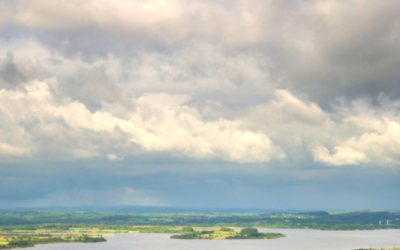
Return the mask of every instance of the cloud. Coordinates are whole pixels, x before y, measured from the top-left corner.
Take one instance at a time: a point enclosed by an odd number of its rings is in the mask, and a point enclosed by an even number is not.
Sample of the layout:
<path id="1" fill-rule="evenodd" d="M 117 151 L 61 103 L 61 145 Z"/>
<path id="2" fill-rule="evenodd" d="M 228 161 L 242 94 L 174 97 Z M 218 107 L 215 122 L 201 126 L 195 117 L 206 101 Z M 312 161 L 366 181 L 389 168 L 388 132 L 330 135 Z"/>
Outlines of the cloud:
<path id="1" fill-rule="evenodd" d="M 1 152 L 5 155 L 44 156 L 51 152 L 54 157 L 65 157 L 118 159 L 140 152 L 161 152 L 198 159 L 219 159 L 238 162 L 266 162 L 276 159 L 303 161 L 310 158 L 331 165 L 362 164 L 379 164 L 388 165 L 397 164 L 397 156 L 393 149 L 397 144 L 396 125 L 400 122 L 392 115 L 387 116 L 386 110 L 396 108 L 391 98 L 397 95 L 395 84 L 400 79 L 397 68 L 400 59 L 396 9 L 398 1 L 369 1 L 353 0 L 345 2 L 329 1 L 265 1 L 251 2 L 238 0 L 234 1 L 114 1 L 110 0 L 56 3 L 46 0 L 35 1 L 20 0 L 12 2 L 2 1 L 0 50 L 3 54 L 0 72 L 4 108 L 2 117 L 4 121 Z M 384 94 L 390 103 L 376 108 L 372 105 L 360 110 L 354 103 L 369 95 L 373 104 L 379 105 L 379 92 Z M 337 98 L 345 102 L 343 107 L 334 109 Z M 85 44 L 90 45 L 91 56 L 85 55 Z"/>
<path id="2" fill-rule="evenodd" d="M 373 105 L 370 99 L 362 99 L 354 100 L 350 105 L 340 104 L 331 104 L 330 111 L 321 109 L 316 103 L 302 100 L 285 90 L 277 90 L 274 97 L 269 103 L 250 109 L 247 118 L 253 126 L 266 134 L 280 147 L 285 151 L 290 161 L 299 162 L 306 161 L 309 154 L 315 162 L 320 162 L 330 166 L 360 165 L 365 166 L 398 166 L 400 157 L 396 149 L 399 145 L 400 122 L 398 118 L 400 103 L 392 101 L 382 94 L 377 105 Z"/>
<path id="3" fill-rule="evenodd" d="M 324 163 L 328 165 L 338 166 L 347 165 L 358 165 L 365 162 L 368 162 L 368 160 L 363 152 L 356 151 L 350 148 L 335 147 L 335 151 L 336 151 L 334 155 L 330 155 L 329 150 L 324 147 L 318 146 L 320 147 L 316 147 L 312 150 L 314 159 L 316 161 Z"/>
<path id="4" fill-rule="evenodd" d="M 0 143 L 0 154 L 7 156 L 23 156 L 27 154 L 26 150 L 22 148 L 20 148 L 10 145 L 6 143 Z"/>
<path id="5" fill-rule="evenodd" d="M 110 152 L 122 149 L 126 154 L 133 149 L 133 153 L 146 152 L 164 152 L 175 153 L 198 159 L 219 159 L 236 162 L 267 162 L 273 159 L 283 159 L 285 155 L 280 148 L 273 144 L 269 137 L 262 133 L 249 130 L 242 121 L 220 119 L 216 121 L 208 122 L 203 121 L 201 116 L 197 109 L 184 105 L 191 97 L 163 94 L 148 94 L 136 99 L 131 99 L 131 104 L 135 109 L 126 111 L 125 119 L 113 115 L 120 105 L 107 104 L 93 113 L 82 103 L 60 94 L 57 81 L 53 78 L 43 82 L 37 81 L 29 82 L 14 90 L 0 90 L 0 102 L 2 106 L 0 115 L 9 129 L 8 137 L 14 144 L 2 152 L 14 152 L 15 144 L 19 142 L 25 151 L 36 157 L 69 159 L 67 158 L 92 158 L 106 154 L 109 160 L 118 160 L 122 157 Z M 118 136 L 119 132 L 126 135 L 122 138 Z M 48 150 L 55 151 L 50 155 Z"/>
<path id="6" fill-rule="evenodd" d="M 307 161 L 310 150 L 316 142 L 323 144 L 330 144 L 339 139 L 346 138 L 346 128 L 341 127 L 341 120 L 336 121 L 332 118 L 335 114 L 325 111 L 315 103 L 297 97 L 288 91 L 280 89 L 275 91 L 272 99 L 267 103 L 253 107 L 247 112 L 247 120 L 251 123 L 253 127 L 269 135 L 274 142 L 282 148 L 287 155 L 289 160 L 295 162 L 300 162 Z"/>
<path id="7" fill-rule="evenodd" d="M 113 161 L 120 161 L 124 159 L 123 157 L 120 157 L 114 154 L 108 154 L 107 157 L 108 160 Z"/>
<path id="8" fill-rule="evenodd" d="M 135 189 L 128 187 L 125 188 L 125 192 L 127 195 L 131 195 L 138 191 L 135 190 Z"/>
<path id="9" fill-rule="evenodd" d="M 19 71 L 18 67 L 14 62 L 13 54 L 9 52 L 7 55 L 7 58 L 2 66 L 0 70 L 0 77 L 2 81 L 0 81 L 4 84 L 13 85 L 17 85 L 27 81 L 26 77 Z"/>
<path id="10" fill-rule="evenodd" d="M 12 44 L 37 43 L 37 48 L 29 47 L 29 51 L 42 51 L 41 62 L 48 73 L 47 78 L 56 76 L 60 83 L 67 86 L 73 98 L 79 98 L 91 108 L 99 98 L 117 98 L 120 93 L 113 85 L 123 86 L 122 92 L 129 90 L 138 95 L 151 92 L 190 94 L 196 92 L 195 100 L 211 99 L 232 105 L 262 103 L 276 89 L 286 89 L 296 95 L 300 94 L 325 107 L 338 98 L 344 98 L 349 101 L 363 97 L 377 98 L 381 92 L 394 99 L 400 95 L 398 88 L 394 87 L 400 79 L 398 70 L 400 63 L 398 16 L 395 10 L 400 7 L 397 0 L 379 1 L 354 0 L 343 2 L 326 0 L 298 1 L 271 1 L 263 0 L 251 2 L 239 0 L 199 1 L 172 0 L 168 1 L 114 1 L 110 0 L 56 3 L 46 0 L 35 1 L 19 0 L 12 3 L 2 1 L 2 20 L 1 37 L 4 45 L 16 55 L 14 61 L 21 73 L 31 80 L 21 67 L 27 62 L 18 62 L 17 50 L 23 49 Z M 88 93 L 94 89 L 92 82 L 98 82 L 98 96 Z M 31 57 L 25 50 L 24 57 Z M 79 85 L 85 80 L 88 85 Z M 88 104 L 81 95 L 86 95 Z M 109 91 L 109 96 L 103 93 Z"/>
<path id="11" fill-rule="evenodd" d="M 118 0 L 57 1 L 51 0 L 0 0 L 0 178 L 0 199 L 10 201 L 33 199 L 32 204 L 124 204 L 189 204 L 234 204 L 243 193 L 240 203 L 270 206 L 265 201 L 284 207 L 296 204 L 312 204 L 315 196 L 334 207 L 341 202 L 344 193 L 348 203 L 355 204 L 354 197 L 360 197 L 360 204 L 381 205 L 384 198 L 369 199 L 373 189 L 392 195 L 398 191 L 400 109 L 398 84 L 400 80 L 400 21 L 398 0 L 309 0 L 305 1 L 289 0 Z M 156 189 L 163 195 L 126 195 L 127 187 L 135 191 Z M 354 186 L 376 178 L 381 181 L 352 193 Z M 212 188 L 202 179 L 221 181 L 224 185 Z"/>
<path id="12" fill-rule="evenodd" d="M 326 148 L 322 147 L 317 147 L 313 149 L 314 160 L 326 163 L 329 165 L 357 165 L 371 161 L 375 164 L 385 167 L 395 165 L 399 165 L 400 161 L 400 155 L 397 150 L 400 145 L 400 127 L 399 123 L 392 121 L 386 121 L 383 130 L 384 131 L 371 133 L 367 132 L 358 137 L 353 137 L 346 141 L 341 142 L 335 149 L 336 153 L 331 156 Z"/>
<path id="13" fill-rule="evenodd" d="M 33 81 L 18 85 L 14 90 L 0 89 L 0 117 L 3 122 L 0 140 L 0 154 L 9 157 L 27 157 L 35 159 L 69 160 L 74 159 L 94 159 L 104 157 L 110 161 L 121 162 L 124 158 L 146 154 L 166 154 L 176 158 L 188 157 L 194 160 L 223 161 L 242 163 L 266 163 L 274 160 L 290 162 L 305 162 L 310 156 L 314 161 L 331 166 L 354 165 L 399 166 L 399 155 L 396 150 L 400 142 L 399 122 L 397 118 L 399 104 L 381 96 L 380 107 L 375 107 L 366 100 L 357 100 L 350 106 L 332 106 L 331 112 L 321 109 L 316 103 L 300 99 L 286 90 L 276 90 L 273 97 L 268 103 L 249 108 L 245 115 L 236 112 L 236 118 L 228 119 L 221 117 L 206 121 L 198 108 L 190 104 L 192 96 L 161 93 L 148 93 L 136 98 L 127 96 L 121 99 L 100 102 L 100 107 L 92 111 L 83 103 L 67 96 L 62 92 L 56 79 L 50 79 L 43 81 Z"/>

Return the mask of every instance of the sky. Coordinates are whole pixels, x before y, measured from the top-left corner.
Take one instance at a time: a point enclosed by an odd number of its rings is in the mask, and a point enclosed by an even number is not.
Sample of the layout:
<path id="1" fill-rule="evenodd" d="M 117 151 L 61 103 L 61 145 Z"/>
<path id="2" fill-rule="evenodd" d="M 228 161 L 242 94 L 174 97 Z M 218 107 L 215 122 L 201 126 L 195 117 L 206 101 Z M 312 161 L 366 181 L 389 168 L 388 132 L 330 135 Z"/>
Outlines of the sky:
<path id="1" fill-rule="evenodd" d="M 400 63 L 400 0 L 143 0 L 75 0 L 65 1 L 43 0 L 0 0 L 0 207 L 151 205 L 206 208 L 244 208 L 326 210 L 359 209 L 400 209 Z"/>

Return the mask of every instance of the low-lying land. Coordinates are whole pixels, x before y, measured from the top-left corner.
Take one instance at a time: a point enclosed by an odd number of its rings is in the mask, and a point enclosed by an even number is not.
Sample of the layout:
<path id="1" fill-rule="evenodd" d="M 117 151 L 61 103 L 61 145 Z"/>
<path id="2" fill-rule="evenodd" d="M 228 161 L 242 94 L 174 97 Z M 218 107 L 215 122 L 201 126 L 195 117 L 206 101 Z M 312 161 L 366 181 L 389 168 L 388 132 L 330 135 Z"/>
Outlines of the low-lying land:
<path id="1" fill-rule="evenodd" d="M 10 235 L 0 235 L 0 249 L 8 249 L 19 248 L 32 247 L 38 244 L 66 243 L 88 243 L 103 242 L 107 240 L 101 235 L 94 235 L 70 234 L 12 234 Z"/>
<path id="2" fill-rule="evenodd" d="M 170 209 L 165 211 L 161 208 L 151 213 L 144 213 L 152 210 L 147 208 L 139 211 L 126 209 L 97 211 L 41 210 L 0 210 L 0 249 L 7 249 L 29 247 L 38 244 L 86 242 L 101 242 L 106 240 L 99 234 L 108 233 L 162 233 L 175 234 L 172 239 L 274 239 L 286 236 L 282 234 L 254 232 L 250 233 L 238 232 L 243 228 L 295 228 L 329 230 L 367 230 L 400 229 L 400 211 L 353 211 L 331 212 L 320 211 L 314 212 L 268 213 L 256 212 L 248 213 L 205 211 L 187 212 L 181 211 L 175 212 Z M 358 249 L 362 250 L 376 250 L 374 249 Z M 88 233 L 91 235 L 85 235 L 81 233 Z"/>
<path id="3" fill-rule="evenodd" d="M 369 230 L 392 229 L 400 229 L 400 211 L 363 211 L 327 212 L 279 213 L 249 213 L 195 212 L 184 212 L 144 213 L 125 211 L 64 211 L 34 210 L 20 211 L 0 211 L 0 233 L 88 233 L 126 233 L 130 232 L 151 233 L 177 233 L 182 226 L 190 226 L 195 228 L 230 227 L 241 228 L 245 227 L 266 228 L 302 228 L 326 230 Z"/>
<path id="4" fill-rule="evenodd" d="M 173 239 L 203 239 L 207 240 L 212 239 L 276 239 L 287 236 L 279 233 L 259 233 L 257 229 L 253 228 L 246 228 L 242 229 L 239 233 L 228 229 L 230 228 L 222 228 L 218 231 L 195 231 L 191 228 L 185 227 L 186 234 L 178 235 L 174 235 L 170 237 Z"/>

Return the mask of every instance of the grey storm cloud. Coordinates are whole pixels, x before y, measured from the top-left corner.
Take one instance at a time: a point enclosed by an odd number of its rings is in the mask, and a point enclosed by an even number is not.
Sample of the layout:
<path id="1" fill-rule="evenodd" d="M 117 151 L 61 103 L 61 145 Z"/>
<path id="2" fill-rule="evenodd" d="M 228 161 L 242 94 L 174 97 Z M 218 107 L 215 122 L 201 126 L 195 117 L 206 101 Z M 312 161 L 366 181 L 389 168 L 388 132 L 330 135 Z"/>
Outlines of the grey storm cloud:
<path id="1" fill-rule="evenodd" d="M 306 93 L 311 99 L 322 103 L 340 97 L 354 98 L 364 96 L 374 98 L 381 93 L 385 93 L 392 97 L 398 97 L 398 89 L 393 87 L 400 79 L 398 69 L 400 61 L 398 15 L 399 2 L 394 0 L 384 1 L 362 1 L 354 0 L 347 2 L 327 1 L 240 1 L 191 1 L 177 0 L 165 2 L 145 1 L 88 1 L 84 3 L 66 2 L 61 4 L 45 0 L 36 1 L 20 0 L 13 3 L 2 2 L 3 9 L 2 28 L 4 37 L 26 34 L 39 40 L 43 45 L 68 57 L 81 56 L 86 60 L 93 62 L 99 57 L 107 57 L 110 53 L 126 60 L 133 58 L 143 59 L 143 54 L 176 56 L 185 60 L 186 51 L 197 50 L 215 50 L 228 60 L 234 60 L 238 57 L 249 56 L 264 74 L 261 78 L 253 79 L 243 72 L 238 72 L 236 76 L 228 79 L 232 85 L 241 84 L 246 87 L 251 83 L 256 84 L 258 89 L 269 89 L 271 85 Z M 198 58 L 192 68 L 207 78 L 216 78 L 204 65 L 204 58 Z M 175 77 L 174 81 L 186 78 L 182 75 Z M 178 69 L 185 70 L 181 65 L 175 65 Z M 255 58 L 254 54 L 262 55 Z"/>
<path id="2" fill-rule="evenodd" d="M 0 71 L 0 78 L 2 79 L 2 83 L 5 85 L 9 85 L 13 86 L 18 85 L 27 81 L 26 77 L 19 71 L 18 67 L 14 62 L 13 54 L 8 52 L 7 57 L 4 61 Z"/>
<path id="3" fill-rule="evenodd" d="M 189 197 L 191 190 L 199 196 L 208 179 L 224 191 L 206 201 L 211 204 L 237 184 L 237 193 L 257 189 L 248 183 L 258 183 L 260 190 L 277 192 L 294 200 L 292 181 L 307 190 L 319 190 L 323 185 L 318 178 L 325 178 L 321 171 L 329 171 L 327 190 L 340 199 L 336 186 L 346 174 L 361 183 L 353 194 L 363 194 L 364 181 L 372 179 L 376 170 L 384 173 L 379 180 L 392 176 L 387 188 L 398 178 L 400 137 L 399 100 L 400 33 L 399 0 L 351 0 L 347 1 L 319 0 L 298 1 L 246 0 L 147 0 L 94 0 L 82 1 L 26 0 L 0 1 L 0 170 L 8 176 L 0 193 L 0 199 L 20 198 L 13 203 L 22 205 L 30 197 L 30 204 L 60 203 L 63 197 L 74 204 L 101 203 L 97 189 L 104 193 L 112 203 L 182 204 L 185 199 L 171 194 L 179 190 L 170 183 L 179 183 L 191 189 L 181 197 Z M 13 185 L 13 179 L 25 180 L 14 168 L 38 172 L 61 179 L 60 183 L 44 181 L 33 194 L 23 192 L 42 178 L 37 175 L 14 192 L 8 192 L 6 186 Z M 70 168 L 81 175 L 76 181 L 64 172 Z M 95 169 L 111 175 L 109 184 L 104 174 L 88 176 Z M 131 179 L 119 173 L 136 172 Z M 284 178 L 281 191 L 275 179 Z M 295 206 L 287 201 L 277 200 L 277 204 Z M 231 206 L 231 197 L 220 206 Z M 351 179 L 346 179 L 346 185 L 351 186 Z M 268 205 L 261 202 L 254 206 Z M 47 191 L 54 186 L 54 192 Z"/>

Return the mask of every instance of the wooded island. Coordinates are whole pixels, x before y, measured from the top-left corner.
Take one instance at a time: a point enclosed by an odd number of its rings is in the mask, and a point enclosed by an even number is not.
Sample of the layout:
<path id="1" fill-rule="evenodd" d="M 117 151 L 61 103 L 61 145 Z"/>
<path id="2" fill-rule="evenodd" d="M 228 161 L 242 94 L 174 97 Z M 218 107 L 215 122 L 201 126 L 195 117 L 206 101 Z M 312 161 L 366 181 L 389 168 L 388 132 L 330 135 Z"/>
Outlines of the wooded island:
<path id="1" fill-rule="evenodd" d="M 236 232 L 229 228 L 222 228 L 218 231 L 195 231 L 190 227 L 184 227 L 182 231 L 187 233 L 180 235 L 174 235 L 170 237 L 173 239 L 277 239 L 282 237 L 286 237 L 286 235 L 278 233 L 261 233 L 255 228 L 243 228 L 240 232 Z"/>

